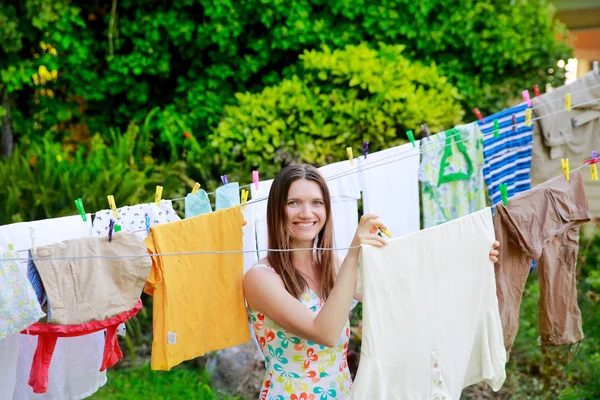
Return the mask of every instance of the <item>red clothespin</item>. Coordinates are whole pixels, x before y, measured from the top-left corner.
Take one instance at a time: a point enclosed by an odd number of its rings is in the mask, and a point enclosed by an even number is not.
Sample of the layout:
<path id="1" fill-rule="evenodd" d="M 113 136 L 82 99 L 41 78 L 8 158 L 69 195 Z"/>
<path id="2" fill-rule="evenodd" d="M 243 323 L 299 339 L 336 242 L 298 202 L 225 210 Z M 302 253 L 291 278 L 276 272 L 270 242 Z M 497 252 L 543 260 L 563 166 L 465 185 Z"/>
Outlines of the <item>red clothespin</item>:
<path id="1" fill-rule="evenodd" d="M 253 172 L 252 170 L 252 179 L 254 186 L 255 184 L 255 189 L 258 190 L 259 188 L 259 174 L 258 170 L 254 170 Z"/>
<path id="2" fill-rule="evenodd" d="M 366 159 L 368 154 L 369 142 L 367 141 L 363 141 L 362 145 L 363 153 L 364 158 Z"/>
<path id="3" fill-rule="evenodd" d="M 526 102 L 528 107 L 532 107 L 531 99 L 530 98 L 529 91 L 527 90 L 523 90 L 522 93 L 523 98 L 525 102 Z"/>
<path id="4" fill-rule="evenodd" d="M 516 114 L 513 113 L 512 116 L 512 127 L 513 131 L 517 132 L 517 119 Z"/>
<path id="5" fill-rule="evenodd" d="M 539 87 L 536 83 L 533 87 L 534 91 L 534 93 L 535 97 L 539 97 L 540 96 Z"/>
<path id="6" fill-rule="evenodd" d="M 421 127 L 425 136 L 425 137 L 429 138 L 429 132 L 427 127 L 425 123 L 420 125 L 422 126 Z"/>
<path id="7" fill-rule="evenodd" d="M 478 109 L 479 108 L 474 108 L 473 111 L 478 120 L 485 124 L 485 120 L 484 118 Z"/>
<path id="8" fill-rule="evenodd" d="M 221 178 L 223 185 L 224 185 L 228 184 L 228 180 L 226 175 L 222 175 Z"/>

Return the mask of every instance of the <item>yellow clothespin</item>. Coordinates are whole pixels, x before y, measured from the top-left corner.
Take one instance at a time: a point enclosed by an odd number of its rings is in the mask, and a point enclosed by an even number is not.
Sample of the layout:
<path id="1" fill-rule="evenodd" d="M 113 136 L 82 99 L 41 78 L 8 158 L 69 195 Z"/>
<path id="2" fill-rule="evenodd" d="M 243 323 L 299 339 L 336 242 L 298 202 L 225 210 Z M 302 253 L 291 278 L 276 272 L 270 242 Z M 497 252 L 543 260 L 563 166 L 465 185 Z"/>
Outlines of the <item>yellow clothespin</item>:
<path id="1" fill-rule="evenodd" d="M 244 189 L 242 189 L 241 198 L 242 210 L 245 210 L 245 203 L 247 202 L 249 194 L 249 191 Z"/>
<path id="2" fill-rule="evenodd" d="M 525 121 L 525 125 L 528 127 L 532 125 L 532 110 L 531 108 L 527 108 L 525 111 L 525 116 L 526 120 Z"/>
<path id="3" fill-rule="evenodd" d="M 570 179 L 569 170 L 569 159 L 567 158 L 562 158 L 561 161 L 562 169 L 565 176 L 566 180 L 569 180 Z"/>
<path id="4" fill-rule="evenodd" d="M 347 153 L 350 163 L 351 166 L 353 166 L 353 151 L 351 147 L 347 147 L 346 149 Z"/>
<path id="5" fill-rule="evenodd" d="M 113 212 L 114 218 L 116 219 L 118 218 L 118 214 L 115 202 L 114 197 L 113 195 L 108 195 L 107 197 L 109 205 L 109 206 Z"/>
<path id="6" fill-rule="evenodd" d="M 381 232 L 385 234 L 388 238 L 391 238 L 392 236 L 391 232 L 390 232 L 386 229 L 382 227 L 378 227 Z"/>
<path id="7" fill-rule="evenodd" d="M 569 93 L 567 93 L 565 97 L 565 108 L 567 111 L 571 111 L 571 94 Z"/>
<path id="8" fill-rule="evenodd" d="M 192 194 L 196 194 L 197 192 L 201 187 L 201 185 L 197 182 L 196 182 L 191 192 Z"/>
<path id="9" fill-rule="evenodd" d="M 156 187 L 155 202 L 157 207 L 160 206 L 160 202 L 162 197 L 163 187 L 157 185 Z"/>

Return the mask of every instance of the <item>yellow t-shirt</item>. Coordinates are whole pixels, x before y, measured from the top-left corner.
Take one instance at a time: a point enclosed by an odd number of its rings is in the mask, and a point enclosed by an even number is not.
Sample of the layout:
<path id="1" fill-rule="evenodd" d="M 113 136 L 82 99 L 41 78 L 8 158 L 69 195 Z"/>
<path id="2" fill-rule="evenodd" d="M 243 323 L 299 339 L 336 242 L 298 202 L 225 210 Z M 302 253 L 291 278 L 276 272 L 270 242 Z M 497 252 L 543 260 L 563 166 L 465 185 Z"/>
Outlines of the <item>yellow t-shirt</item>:
<path id="1" fill-rule="evenodd" d="M 152 268 L 144 292 L 153 296 L 153 336 L 151 366 L 152 370 L 169 370 L 183 361 L 202 356 L 207 352 L 237 345 L 250 340 L 243 290 L 243 253 L 230 254 L 211 254 L 153 257 Z M 201 251 L 239 251 L 243 250 L 242 212 L 239 206 L 229 208 L 174 222 L 152 226 L 145 242 L 149 252 L 155 254 Z"/>

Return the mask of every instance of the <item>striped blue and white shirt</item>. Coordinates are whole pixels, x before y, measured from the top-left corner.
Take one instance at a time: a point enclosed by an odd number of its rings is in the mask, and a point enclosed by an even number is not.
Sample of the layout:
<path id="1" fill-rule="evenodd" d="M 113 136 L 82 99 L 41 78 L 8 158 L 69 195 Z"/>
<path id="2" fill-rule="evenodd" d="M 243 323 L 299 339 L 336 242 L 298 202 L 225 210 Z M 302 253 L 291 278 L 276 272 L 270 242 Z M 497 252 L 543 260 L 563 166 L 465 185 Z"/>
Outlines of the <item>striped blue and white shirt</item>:
<path id="1" fill-rule="evenodd" d="M 525 115 L 526 103 L 521 104 L 486 117 L 484 123 L 478 121 L 481 130 L 485 136 L 483 144 L 484 164 L 483 168 L 485 181 L 487 186 L 491 204 L 495 204 L 501 201 L 500 183 L 506 183 L 509 198 L 516 194 L 531 189 L 530 173 L 532 156 L 532 142 L 533 122 L 530 127 L 525 126 Z M 494 139 L 494 119 L 499 121 L 499 136 Z M 513 128 L 513 115 L 516 115 L 516 124 Z"/>

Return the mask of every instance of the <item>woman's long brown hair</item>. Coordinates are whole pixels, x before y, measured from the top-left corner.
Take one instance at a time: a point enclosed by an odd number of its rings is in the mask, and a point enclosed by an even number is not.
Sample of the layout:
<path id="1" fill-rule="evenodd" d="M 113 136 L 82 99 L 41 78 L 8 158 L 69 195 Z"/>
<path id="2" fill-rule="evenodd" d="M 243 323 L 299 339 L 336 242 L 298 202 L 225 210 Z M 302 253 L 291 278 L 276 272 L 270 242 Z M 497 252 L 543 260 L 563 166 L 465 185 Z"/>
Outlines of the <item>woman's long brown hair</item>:
<path id="1" fill-rule="evenodd" d="M 286 209 L 289 189 L 292 183 L 300 178 L 315 182 L 320 186 L 326 211 L 326 221 L 317 238 L 317 248 L 333 248 L 333 231 L 331 215 L 331 203 L 330 194 L 325 179 L 315 167 L 307 164 L 301 164 L 284 167 L 275 178 L 270 190 L 267 207 L 268 247 L 272 249 L 290 249 L 290 233 L 287 226 L 287 220 Z M 275 269 L 282 279 L 287 291 L 298 299 L 309 286 L 302 274 L 292 265 L 291 252 L 273 252 L 269 251 L 267 257 L 270 266 Z M 326 299 L 334 286 L 334 266 L 332 250 L 315 250 L 315 260 L 321 283 L 321 297 Z"/>

